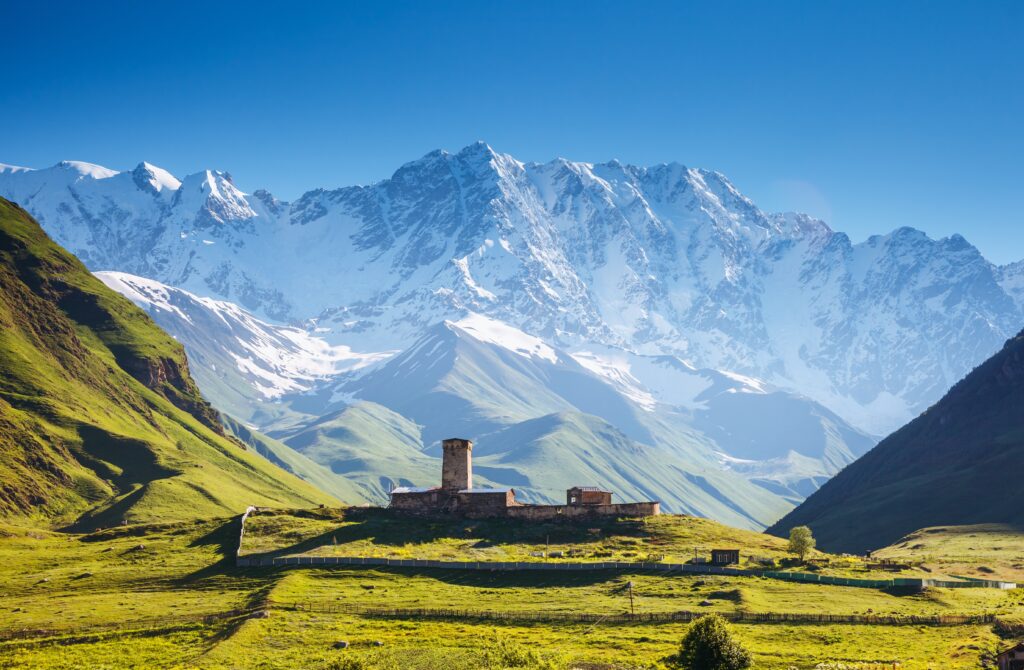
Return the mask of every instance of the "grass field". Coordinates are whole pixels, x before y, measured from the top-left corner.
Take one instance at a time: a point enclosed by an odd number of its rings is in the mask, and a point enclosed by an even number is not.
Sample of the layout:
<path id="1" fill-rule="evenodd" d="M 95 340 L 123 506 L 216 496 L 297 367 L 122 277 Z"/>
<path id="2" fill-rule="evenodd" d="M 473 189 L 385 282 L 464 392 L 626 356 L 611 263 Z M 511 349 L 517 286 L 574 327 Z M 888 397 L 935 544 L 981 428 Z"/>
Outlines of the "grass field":
<path id="1" fill-rule="evenodd" d="M 301 667 L 306 652 L 320 649 L 325 659 L 331 656 L 330 646 L 336 639 L 350 641 L 354 653 L 371 657 L 375 640 L 401 659 L 402 667 L 425 668 L 450 667 L 440 659 L 459 658 L 458 667 L 474 668 L 489 640 L 502 635 L 530 649 L 540 650 L 549 658 L 579 666 L 631 668 L 649 667 L 674 651 L 686 628 L 681 625 L 590 626 L 578 625 L 495 626 L 460 622 L 377 621 L 350 617 L 289 613 L 283 616 L 252 622 L 242 636 L 217 652 L 227 658 L 260 639 L 268 650 L 263 667 Z M 990 641 L 991 634 L 981 628 L 875 629 L 828 626 L 737 626 L 732 627 L 738 638 L 755 653 L 755 668 L 764 669 L 812 668 L 820 662 L 839 661 L 858 663 L 900 662 L 907 669 L 977 668 L 977 649 Z"/>
<path id="2" fill-rule="evenodd" d="M 85 535 L 61 534 L 0 525 L 0 668 L 301 668 L 335 670 L 342 668 L 461 668 L 542 667 L 536 663 L 516 664 L 532 656 L 548 660 L 553 668 L 653 668 L 674 650 L 686 627 L 680 623 L 644 624 L 511 623 L 474 620 L 396 619 L 291 610 L 292 603 L 308 601 L 376 606 L 539 612 L 622 613 L 630 608 L 626 583 L 632 580 L 636 612 L 667 612 L 679 610 L 857 614 L 994 614 L 1011 619 L 1024 612 L 1024 592 L 987 589 L 952 590 L 932 589 L 918 595 L 894 595 L 883 591 L 793 583 L 750 577 L 672 576 L 610 572 L 578 573 L 486 573 L 385 569 L 237 569 L 231 564 L 239 527 L 237 519 L 122 527 Z M 980 652 L 998 641 L 988 626 L 905 626 L 777 624 L 733 624 L 734 633 L 754 652 L 757 669 L 809 669 L 822 662 L 843 662 L 849 665 L 899 662 L 904 670 L 977 668 Z M 656 538 L 673 537 L 678 544 L 713 542 L 738 531 L 695 519 L 686 525 L 657 521 Z M 623 553 L 638 550 L 608 529 L 595 547 L 609 539 Z M 764 551 L 782 552 L 777 540 L 751 533 Z M 499 545 L 509 552 L 529 552 L 532 540 L 520 547 L 509 537 Z M 333 648 L 342 639 L 351 645 L 346 650 Z M 266 619 L 251 615 L 254 611 L 270 612 Z M 254 546 L 267 538 L 253 533 Z"/>
<path id="3" fill-rule="evenodd" d="M 880 558 L 920 561 L 933 571 L 984 579 L 1000 578 L 1024 583 L 1024 528 L 1002 524 L 955 526 L 925 528 L 908 535 L 892 545 L 873 553 Z"/>
<path id="4" fill-rule="evenodd" d="M 746 547 L 746 555 L 780 560 L 786 557 L 785 541 L 759 533 L 728 527 L 702 518 L 666 515 L 633 520 L 597 519 L 577 524 L 552 522 L 544 523 L 514 520 L 421 519 L 397 515 L 377 508 L 349 508 L 338 510 L 313 510 L 301 512 L 262 512 L 249 518 L 243 550 L 245 555 L 335 555 L 448 560 L 515 561 L 545 560 L 534 554 L 542 553 L 580 560 L 645 560 L 651 557 L 668 561 L 686 561 L 696 553 L 707 554 L 712 547 Z"/>
<path id="5" fill-rule="evenodd" d="M 401 516 L 376 508 L 262 511 L 248 519 L 242 555 L 269 557 L 302 556 L 352 556 L 386 558 L 467 561 L 645 561 L 683 563 L 698 555 L 708 559 L 712 548 L 740 548 L 742 568 L 769 568 L 796 571 L 814 570 L 818 574 L 869 579 L 949 577 L 957 573 L 939 564 L 923 565 L 924 555 L 902 556 L 913 563 L 902 570 L 888 571 L 871 567 L 875 561 L 853 556 L 838 556 L 812 551 L 813 566 L 799 565 L 787 551 L 787 541 L 769 535 L 733 528 L 707 519 L 677 515 L 663 515 L 641 519 L 596 519 L 581 524 L 543 523 L 515 520 L 420 519 Z M 1003 562 L 991 561 L 997 568 L 983 575 L 989 579 L 1007 579 L 1017 574 L 1007 567 L 1016 562 L 1008 551 Z M 1024 543 L 1024 532 L 1013 538 L 1003 535 L 1005 548 L 1014 549 Z M 887 553 L 878 557 L 894 558 L 899 556 Z"/>
<path id="6" fill-rule="evenodd" d="M 274 600 L 288 604 L 311 600 L 390 608 L 443 608 L 502 611 L 512 604 L 527 603 L 529 611 L 561 612 L 574 611 L 608 614 L 629 612 L 630 604 L 627 582 L 632 582 L 635 612 L 714 611 L 904 615 L 978 614 L 993 613 L 1007 616 L 1015 613 L 1022 603 L 1016 593 L 991 589 L 935 589 L 914 595 L 894 595 L 881 590 L 806 584 L 752 577 L 654 575 L 606 571 L 557 573 L 545 572 L 498 573 L 436 570 L 327 568 L 288 571 L 274 591 Z"/>

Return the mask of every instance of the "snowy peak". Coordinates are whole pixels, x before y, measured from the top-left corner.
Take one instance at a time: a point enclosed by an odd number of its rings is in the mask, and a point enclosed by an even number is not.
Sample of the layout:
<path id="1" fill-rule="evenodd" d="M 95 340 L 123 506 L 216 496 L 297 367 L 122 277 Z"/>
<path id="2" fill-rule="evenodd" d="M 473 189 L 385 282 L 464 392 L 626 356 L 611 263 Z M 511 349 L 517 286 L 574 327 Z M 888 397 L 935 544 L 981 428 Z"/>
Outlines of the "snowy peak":
<path id="1" fill-rule="evenodd" d="M 455 332 L 465 334 L 479 341 L 497 346 L 523 357 L 540 359 L 553 363 L 558 363 L 558 354 L 553 348 L 540 339 L 502 322 L 479 314 L 472 313 L 459 321 L 446 321 L 445 325 Z"/>
<path id="2" fill-rule="evenodd" d="M 119 172 L 95 164 L 79 161 L 69 161 L 65 160 L 50 169 L 66 171 L 82 178 L 88 178 L 97 180 L 106 179 L 116 176 Z"/>
<path id="3" fill-rule="evenodd" d="M 247 196 L 225 172 L 203 171 L 180 180 L 147 163 L 123 174 L 84 164 L 55 170 L 0 170 L 0 193 L 27 208 L 53 237 L 94 268 L 120 270 L 238 304 L 269 321 L 316 321 L 329 341 L 366 348 L 406 349 L 433 326 L 448 320 L 456 330 L 467 315 L 502 323 L 557 350 L 594 351 L 610 346 L 638 355 L 678 357 L 700 370 L 726 370 L 811 397 L 867 431 L 882 434 L 922 410 L 1024 324 L 1024 269 L 994 267 L 960 235 L 936 241 L 908 227 L 855 244 L 823 222 L 798 213 L 766 214 L 719 172 L 670 163 L 647 167 L 559 160 L 525 164 L 480 142 L 451 153 L 437 150 L 398 168 L 391 178 L 368 186 L 312 190 L 288 204 L 263 191 Z M 467 336 L 491 336 L 481 320 L 460 330 Z M 542 357 L 542 348 L 530 344 L 525 350 Z"/>
<path id="4" fill-rule="evenodd" d="M 0 174 L 14 174 L 16 173 L 33 171 L 33 169 L 31 168 L 0 163 Z"/>
<path id="5" fill-rule="evenodd" d="M 109 287 L 125 296 L 152 316 L 157 323 L 180 339 L 191 352 L 203 352 L 198 363 L 206 368 L 200 375 L 229 374 L 241 376 L 263 399 L 274 400 L 286 394 L 308 392 L 328 382 L 389 358 L 394 352 L 359 353 L 344 345 L 332 345 L 313 334 L 297 328 L 272 325 L 258 319 L 233 303 L 204 298 L 155 281 L 120 272 L 99 272 L 95 275 Z"/>
<path id="6" fill-rule="evenodd" d="M 147 190 L 157 194 L 176 191 L 180 188 L 181 182 L 167 171 L 143 161 L 132 172 L 133 180 L 140 189 Z"/>
<path id="7" fill-rule="evenodd" d="M 220 171 L 207 170 L 184 177 L 175 195 L 174 206 L 182 208 L 186 212 L 197 212 L 202 221 L 223 224 L 235 221 L 243 221 L 257 217 L 256 213 L 249 203 L 245 194 L 235 186 L 229 173 Z"/>

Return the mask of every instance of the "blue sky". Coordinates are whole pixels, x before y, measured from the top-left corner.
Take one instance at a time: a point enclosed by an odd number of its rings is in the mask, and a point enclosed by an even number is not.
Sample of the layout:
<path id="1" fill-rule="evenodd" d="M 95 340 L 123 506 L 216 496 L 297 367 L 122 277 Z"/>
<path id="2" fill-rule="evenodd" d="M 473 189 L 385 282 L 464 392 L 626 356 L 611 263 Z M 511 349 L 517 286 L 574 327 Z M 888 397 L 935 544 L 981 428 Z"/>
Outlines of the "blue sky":
<path id="1" fill-rule="evenodd" d="M 182 175 L 208 167 L 230 170 L 242 189 L 266 188 L 286 199 L 310 188 L 372 182 L 388 176 L 401 164 L 436 148 L 457 149 L 479 138 L 527 162 L 560 156 L 596 162 L 615 158 L 638 165 L 672 161 L 720 170 L 765 210 L 807 210 L 858 240 L 908 224 L 938 237 L 960 232 L 997 263 L 1024 258 L 1024 217 L 1019 201 L 1024 174 L 1024 2 L 767 2 L 631 3 L 621 2 L 161 3 L 18 3 L 2 0 L 6 24 L 0 95 L 0 162 L 42 167 L 70 158 L 126 170 L 144 159 Z"/>

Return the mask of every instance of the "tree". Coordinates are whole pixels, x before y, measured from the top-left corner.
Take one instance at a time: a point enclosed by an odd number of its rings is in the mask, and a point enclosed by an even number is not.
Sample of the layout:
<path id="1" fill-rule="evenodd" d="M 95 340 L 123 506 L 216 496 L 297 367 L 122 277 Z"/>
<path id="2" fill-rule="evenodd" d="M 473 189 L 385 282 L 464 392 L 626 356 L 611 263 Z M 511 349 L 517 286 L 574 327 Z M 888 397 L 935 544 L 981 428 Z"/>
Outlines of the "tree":
<path id="1" fill-rule="evenodd" d="M 743 670 L 750 667 L 752 663 L 751 654 L 733 639 L 724 619 L 716 613 L 702 617 L 691 624 L 681 643 L 678 655 L 669 660 L 676 667 L 688 670 Z"/>
<path id="2" fill-rule="evenodd" d="M 791 529 L 789 537 L 788 551 L 798 555 L 802 563 L 805 559 L 806 555 L 815 548 L 816 542 L 809 527 L 805 526 L 798 526 Z"/>

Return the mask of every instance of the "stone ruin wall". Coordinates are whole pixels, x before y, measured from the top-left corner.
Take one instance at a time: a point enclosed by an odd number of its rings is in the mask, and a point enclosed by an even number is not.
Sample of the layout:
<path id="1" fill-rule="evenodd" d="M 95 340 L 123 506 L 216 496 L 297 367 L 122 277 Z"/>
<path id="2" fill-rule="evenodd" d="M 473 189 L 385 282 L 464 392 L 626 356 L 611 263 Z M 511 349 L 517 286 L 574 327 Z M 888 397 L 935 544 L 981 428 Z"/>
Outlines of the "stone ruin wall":
<path id="1" fill-rule="evenodd" d="M 660 502 L 637 502 L 629 503 L 598 505 L 525 505 L 510 507 L 505 511 L 506 517 L 531 520 L 549 520 L 599 517 L 653 516 L 660 514 Z"/>
<path id="2" fill-rule="evenodd" d="M 461 516 L 478 519 L 502 517 L 532 521 L 567 520 L 584 519 L 598 517 L 629 517 L 652 516 L 660 514 L 660 502 L 641 502 L 606 505 L 539 505 L 515 504 L 508 506 L 494 504 L 484 505 L 478 503 L 464 507 L 460 506 L 455 512 Z"/>
<path id="3" fill-rule="evenodd" d="M 517 507 L 512 490 L 481 493 L 458 493 L 456 499 L 455 513 L 468 517 L 485 518 L 489 517 L 506 516 L 507 510 Z"/>
<path id="4" fill-rule="evenodd" d="M 441 491 L 392 493 L 390 497 L 390 508 L 407 512 L 422 514 L 433 514 L 438 512 L 445 501 L 441 499 Z"/>

